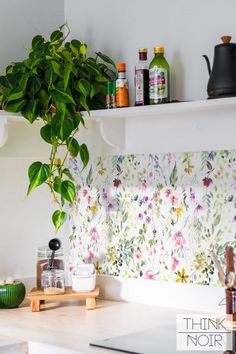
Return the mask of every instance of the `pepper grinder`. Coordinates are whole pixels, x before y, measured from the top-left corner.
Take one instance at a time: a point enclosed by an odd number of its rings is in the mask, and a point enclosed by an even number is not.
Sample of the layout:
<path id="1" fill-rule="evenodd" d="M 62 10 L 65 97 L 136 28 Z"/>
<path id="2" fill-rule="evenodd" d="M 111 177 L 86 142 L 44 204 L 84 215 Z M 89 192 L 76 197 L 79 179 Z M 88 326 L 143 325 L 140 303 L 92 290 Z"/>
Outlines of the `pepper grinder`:
<path id="1" fill-rule="evenodd" d="M 48 245 L 49 247 L 52 251 L 51 257 L 49 261 L 48 270 L 52 270 L 54 267 L 54 262 L 55 252 L 61 248 L 61 241 L 57 238 L 55 238 L 50 240 Z"/>

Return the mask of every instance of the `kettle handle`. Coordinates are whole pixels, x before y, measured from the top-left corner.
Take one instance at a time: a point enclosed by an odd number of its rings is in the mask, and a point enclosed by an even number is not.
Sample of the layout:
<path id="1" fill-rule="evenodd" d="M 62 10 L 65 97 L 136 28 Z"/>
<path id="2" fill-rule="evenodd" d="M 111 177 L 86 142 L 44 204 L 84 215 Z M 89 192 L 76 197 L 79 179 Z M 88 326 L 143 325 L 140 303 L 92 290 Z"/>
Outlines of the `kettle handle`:
<path id="1" fill-rule="evenodd" d="M 206 62 L 209 75 L 211 75 L 211 68 L 209 58 L 208 59 L 207 55 L 201 55 L 205 58 Z"/>

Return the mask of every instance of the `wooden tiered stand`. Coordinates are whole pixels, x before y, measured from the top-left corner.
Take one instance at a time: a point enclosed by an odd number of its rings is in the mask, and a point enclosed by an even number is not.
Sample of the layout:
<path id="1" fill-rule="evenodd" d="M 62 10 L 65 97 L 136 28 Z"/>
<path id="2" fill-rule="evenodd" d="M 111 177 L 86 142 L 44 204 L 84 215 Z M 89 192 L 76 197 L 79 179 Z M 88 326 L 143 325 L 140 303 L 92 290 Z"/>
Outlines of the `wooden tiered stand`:
<path id="1" fill-rule="evenodd" d="M 39 312 L 43 303 L 49 301 L 57 302 L 69 300 L 86 300 L 86 309 L 91 310 L 96 308 L 96 298 L 99 294 L 99 286 L 96 286 L 96 287 L 93 291 L 89 292 L 77 292 L 73 291 L 71 287 L 66 287 L 65 289 L 65 293 L 63 294 L 49 295 L 45 294 L 42 290 L 38 290 L 35 288 L 31 290 L 27 297 L 30 301 L 30 307 L 32 312 Z"/>

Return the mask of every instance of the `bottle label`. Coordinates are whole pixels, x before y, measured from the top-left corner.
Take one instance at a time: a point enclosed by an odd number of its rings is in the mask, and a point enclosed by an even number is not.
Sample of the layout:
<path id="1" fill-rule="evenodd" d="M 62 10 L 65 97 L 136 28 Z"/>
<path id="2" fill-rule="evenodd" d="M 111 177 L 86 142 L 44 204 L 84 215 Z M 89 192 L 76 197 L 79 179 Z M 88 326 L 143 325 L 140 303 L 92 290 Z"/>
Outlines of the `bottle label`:
<path id="1" fill-rule="evenodd" d="M 166 69 L 155 66 L 149 70 L 149 95 L 150 99 L 158 99 L 167 98 L 168 96 L 168 78 L 167 71 Z"/>
<path id="2" fill-rule="evenodd" d="M 129 100 L 128 87 L 128 83 L 127 79 L 117 79 L 116 84 L 116 106 L 119 107 L 128 107 L 129 105 Z"/>
<path id="3" fill-rule="evenodd" d="M 135 77 L 135 104 L 138 105 L 143 105 L 144 103 L 144 75 L 143 70 L 136 70 Z"/>

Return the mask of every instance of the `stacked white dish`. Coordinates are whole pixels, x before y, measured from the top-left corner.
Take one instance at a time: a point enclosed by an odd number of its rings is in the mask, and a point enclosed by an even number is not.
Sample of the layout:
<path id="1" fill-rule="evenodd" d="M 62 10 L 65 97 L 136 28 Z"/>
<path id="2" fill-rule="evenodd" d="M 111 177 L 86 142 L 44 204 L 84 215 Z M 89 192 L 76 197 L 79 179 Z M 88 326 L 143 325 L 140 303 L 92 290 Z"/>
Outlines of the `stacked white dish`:
<path id="1" fill-rule="evenodd" d="M 81 264 L 76 267 L 76 269 L 72 274 L 72 289 L 77 292 L 89 292 L 95 289 L 96 283 L 96 276 L 95 269 L 93 264 Z"/>

